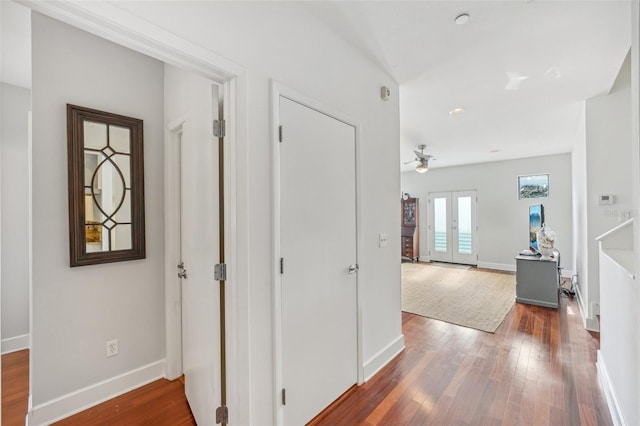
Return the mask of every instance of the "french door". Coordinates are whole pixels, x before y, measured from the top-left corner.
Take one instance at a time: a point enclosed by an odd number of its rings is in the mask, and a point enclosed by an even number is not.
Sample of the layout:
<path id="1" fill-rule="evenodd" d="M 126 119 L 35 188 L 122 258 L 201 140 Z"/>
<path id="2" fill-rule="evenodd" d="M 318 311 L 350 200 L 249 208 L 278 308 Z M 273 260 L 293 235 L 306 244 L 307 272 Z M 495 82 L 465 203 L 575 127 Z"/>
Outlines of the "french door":
<path id="1" fill-rule="evenodd" d="M 430 193 L 428 201 L 429 205 L 428 216 L 429 227 L 428 231 L 429 247 L 429 257 L 431 261 L 436 261 L 477 265 L 477 228 L 476 213 L 477 196 L 476 191 L 456 191 L 454 192 L 446 192 Z"/>

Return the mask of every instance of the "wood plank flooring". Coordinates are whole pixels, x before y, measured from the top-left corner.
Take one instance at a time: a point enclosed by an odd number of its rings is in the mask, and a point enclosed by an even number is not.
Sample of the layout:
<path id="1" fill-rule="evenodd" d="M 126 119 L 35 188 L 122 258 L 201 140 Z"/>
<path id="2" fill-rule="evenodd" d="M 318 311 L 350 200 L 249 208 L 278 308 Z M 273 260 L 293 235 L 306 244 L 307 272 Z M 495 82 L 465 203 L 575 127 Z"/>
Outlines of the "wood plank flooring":
<path id="1" fill-rule="evenodd" d="M 160 379 L 149 384 L 53 424 L 58 426 L 138 425 L 161 426 L 195 426 L 196 424 L 189 407 L 185 396 L 183 383 L 179 380 L 170 381 L 165 379 Z"/>
<path id="2" fill-rule="evenodd" d="M 29 350 L 22 350 L 2 355 L 1 359 L 2 365 L 2 378 L 1 382 L 2 388 L 2 426 L 24 426 L 28 407 L 29 383 Z"/>
<path id="3" fill-rule="evenodd" d="M 494 335 L 403 312 L 403 327 L 406 349 L 374 377 L 360 387 L 354 387 L 312 421 L 312 425 L 591 425 L 611 425 L 612 421 L 598 382 L 595 364 L 599 340 L 598 333 L 591 334 L 583 328 L 577 304 L 563 297 L 559 310 L 516 303 Z"/>
<path id="4" fill-rule="evenodd" d="M 403 329 L 407 347 L 400 355 L 363 386 L 352 388 L 341 398 L 312 421 L 314 425 L 611 425 L 611 419 L 596 377 L 596 351 L 599 346 L 599 337 L 584 330 L 576 303 L 563 298 L 559 310 L 520 304 L 515 305 L 494 335 L 410 314 L 403 313 Z M 57 425 L 196 425 L 185 398 L 183 384 L 179 381 L 159 380 L 150 384 L 63 420 Z M 3 372 L 2 425 L 22 425 L 26 411 L 28 372 L 28 362 L 25 357 L 14 364 L 3 356 Z M 7 387 L 15 391 L 15 385 L 5 385 L 13 371 L 22 378 L 11 379 L 23 384 L 23 390 L 6 393 Z"/>

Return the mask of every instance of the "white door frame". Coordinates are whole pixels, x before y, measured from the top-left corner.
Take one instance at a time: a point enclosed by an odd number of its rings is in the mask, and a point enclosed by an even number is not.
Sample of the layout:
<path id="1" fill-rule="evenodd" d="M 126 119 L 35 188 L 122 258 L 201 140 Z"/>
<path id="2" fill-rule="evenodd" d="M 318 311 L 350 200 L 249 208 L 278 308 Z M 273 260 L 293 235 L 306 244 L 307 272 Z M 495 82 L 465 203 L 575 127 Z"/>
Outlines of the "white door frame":
<path id="1" fill-rule="evenodd" d="M 271 166 L 273 171 L 272 178 L 273 197 L 272 202 L 272 227 L 273 243 L 272 266 L 272 287 L 273 303 L 272 317 L 273 329 L 274 389 L 274 424 L 279 425 L 283 424 L 283 406 L 280 398 L 282 387 L 282 317 L 281 313 L 282 281 L 279 271 L 279 261 L 281 249 L 280 232 L 280 174 L 279 135 L 280 113 L 279 100 L 281 96 L 308 107 L 347 124 L 355 127 L 356 167 L 356 256 L 363 251 L 362 241 L 361 186 L 361 160 L 360 139 L 361 125 L 357 120 L 315 99 L 309 97 L 272 79 L 271 86 L 272 138 L 272 153 Z M 361 295 L 361 281 L 358 277 L 356 286 L 357 310 L 357 376 L 358 384 L 364 383 L 363 340 L 362 336 L 363 312 L 363 303 Z"/>
<path id="2" fill-rule="evenodd" d="M 248 177 L 247 157 L 247 77 L 245 68 L 214 53 L 104 1 L 82 2 L 59 1 L 55 2 L 43 2 L 36 0 L 17 0 L 22 4 L 33 10 L 93 34 L 164 62 L 193 72 L 222 85 L 225 102 L 224 117 L 226 121 L 225 166 L 225 247 L 228 275 L 227 308 L 227 351 L 235 356 L 227 356 L 228 382 L 227 396 L 231 423 L 237 424 L 250 424 L 249 400 L 250 378 L 250 367 L 248 357 L 235 354 L 249 354 L 249 314 L 248 265 L 237 266 L 241 259 L 248 259 L 248 240 L 246 234 L 240 240 L 236 229 L 248 227 L 248 215 L 246 211 L 238 212 L 237 204 L 246 205 Z M 175 243 L 179 230 L 176 226 L 176 219 L 172 212 L 175 192 L 165 187 L 165 286 L 166 376 L 171 378 L 181 373 L 181 329 L 175 325 L 181 322 L 180 313 L 174 309 L 176 281 L 172 279 L 176 271 L 173 261 L 176 248 Z M 165 137 L 165 176 L 176 173 L 169 154 L 170 130 L 166 128 Z"/>

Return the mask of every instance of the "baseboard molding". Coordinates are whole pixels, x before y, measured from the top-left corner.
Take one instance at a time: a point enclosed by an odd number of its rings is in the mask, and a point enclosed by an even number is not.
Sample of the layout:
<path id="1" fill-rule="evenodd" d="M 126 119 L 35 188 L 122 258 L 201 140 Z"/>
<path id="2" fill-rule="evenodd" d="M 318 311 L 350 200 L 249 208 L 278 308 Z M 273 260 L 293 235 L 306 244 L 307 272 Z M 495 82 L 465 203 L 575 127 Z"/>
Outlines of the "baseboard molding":
<path id="1" fill-rule="evenodd" d="M 619 405 L 614 391 L 612 386 L 606 365 L 605 359 L 604 359 L 600 350 L 597 350 L 597 359 L 596 366 L 598 375 L 612 419 L 613 425 L 620 425 L 624 426 L 627 425 Z"/>
<path id="2" fill-rule="evenodd" d="M 165 373 L 165 361 L 164 359 L 114 377 L 76 391 L 36 406 L 31 409 L 28 414 L 28 425 L 33 426 L 50 424 L 82 411 L 151 382 L 164 377 Z"/>
<path id="3" fill-rule="evenodd" d="M 514 264 L 504 264 L 488 262 L 480 262 L 479 260 L 477 267 L 480 268 L 491 269 L 495 270 L 506 271 L 515 272 L 516 270 L 516 265 Z"/>
<path id="4" fill-rule="evenodd" d="M 1 354 L 5 354 L 18 351 L 20 350 L 29 349 L 30 345 L 30 337 L 29 333 L 24 335 L 17 336 L 10 338 L 2 339 L 1 344 Z"/>
<path id="5" fill-rule="evenodd" d="M 364 381 L 366 382 L 387 364 L 405 348 L 404 341 L 404 335 L 402 334 L 393 341 L 364 363 Z"/>
<path id="6" fill-rule="evenodd" d="M 599 324 L 599 320 L 594 317 L 592 318 L 588 316 L 588 312 L 585 311 L 585 307 L 584 300 L 580 292 L 579 286 L 575 287 L 576 296 L 581 316 L 583 321 L 583 325 L 585 329 L 591 331 L 598 332 L 600 331 Z"/>

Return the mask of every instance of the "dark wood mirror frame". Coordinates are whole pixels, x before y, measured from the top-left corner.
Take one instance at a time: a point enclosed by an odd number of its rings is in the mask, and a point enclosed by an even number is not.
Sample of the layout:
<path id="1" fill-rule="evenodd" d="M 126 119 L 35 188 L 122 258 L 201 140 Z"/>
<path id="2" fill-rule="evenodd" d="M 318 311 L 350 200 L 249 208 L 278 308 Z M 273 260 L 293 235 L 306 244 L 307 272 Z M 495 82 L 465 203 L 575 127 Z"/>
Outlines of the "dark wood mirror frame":
<path id="1" fill-rule="evenodd" d="M 145 258 L 144 166 L 143 161 L 143 120 L 68 104 L 67 109 L 68 167 L 70 261 L 71 267 L 123 261 Z M 99 159 L 103 158 L 93 171 L 90 188 L 86 186 L 85 157 L 85 122 L 100 126 L 105 125 L 105 135 L 109 135 L 112 126 L 121 133 L 128 130 L 130 144 L 128 153 L 120 155 L 118 148 L 112 149 L 109 144 L 109 136 L 106 136 L 106 150 L 91 149 Z M 117 172 L 116 177 L 120 177 L 122 188 L 119 203 L 113 213 L 106 213 L 96 200 L 94 185 L 98 171 L 105 164 Z M 130 242 L 126 233 L 127 249 L 111 248 L 111 242 L 115 237 L 111 230 L 120 224 L 122 229 L 131 229 Z M 101 221 L 88 223 L 86 217 L 85 196 L 91 196 L 92 209 L 96 206 L 102 214 Z M 101 244 L 97 251 L 89 251 L 87 248 L 91 239 L 87 237 L 89 227 L 92 235 L 95 231 L 109 239 L 107 245 Z M 129 188 L 125 176 L 116 163 L 110 157 L 128 157 L 130 161 L 121 163 L 129 168 Z M 115 216 L 124 203 L 125 197 L 130 211 L 126 209 L 127 222 L 117 223 Z"/>

